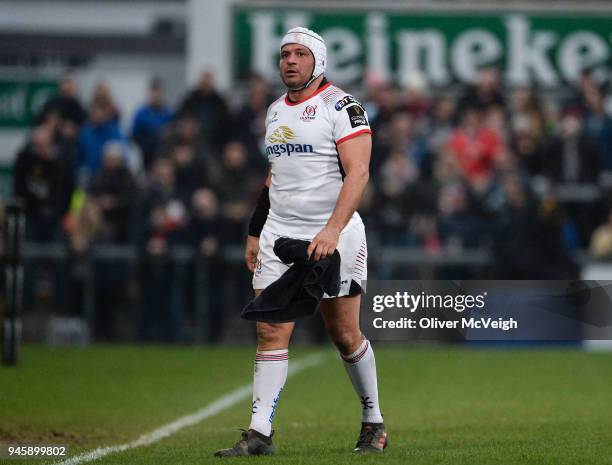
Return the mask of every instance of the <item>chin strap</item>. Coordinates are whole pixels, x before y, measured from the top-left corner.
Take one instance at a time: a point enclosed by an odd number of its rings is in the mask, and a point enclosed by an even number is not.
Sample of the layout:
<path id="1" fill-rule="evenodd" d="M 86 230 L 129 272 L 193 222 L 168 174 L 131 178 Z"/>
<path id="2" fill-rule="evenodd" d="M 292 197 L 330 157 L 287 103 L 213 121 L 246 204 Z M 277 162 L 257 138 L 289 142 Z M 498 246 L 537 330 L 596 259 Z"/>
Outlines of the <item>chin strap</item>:
<path id="1" fill-rule="evenodd" d="M 304 84 L 299 86 L 293 87 L 288 87 L 288 90 L 293 91 L 297 91 L 302 90 L 308 87 L 318 76 L 314 77 L 315 66 L 317 65 L 313 65 L 313 68 L 311 76 Z M 314 59 L 314 54 L 310 53 L 312 54 Z"/>
<path id="2" fill-rule="evenodd" d="M 300 86 L 294 87 L 289 87 L 288 90 L 293 91 L 297 91 L 302 90 L 308 87 L 318 76 L 316 77 L 313 75 L 306 83 Z"/>

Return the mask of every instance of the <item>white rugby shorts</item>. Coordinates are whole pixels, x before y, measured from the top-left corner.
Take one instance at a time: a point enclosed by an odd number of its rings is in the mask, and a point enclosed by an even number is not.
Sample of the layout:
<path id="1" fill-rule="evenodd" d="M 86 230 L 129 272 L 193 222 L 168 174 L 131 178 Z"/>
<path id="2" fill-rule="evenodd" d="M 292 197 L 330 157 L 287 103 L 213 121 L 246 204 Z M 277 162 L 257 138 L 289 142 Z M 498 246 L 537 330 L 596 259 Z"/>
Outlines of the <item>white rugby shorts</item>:
<path id="1" fill-rule="evenodd" d="M 341 258 L 340 279 L 341 283 L 339 295 L 330 297 L 325 293 L 323 298 L 337 297 L 355 294 L 361 286 L 361 281 L 367 279 L 367 246 L 364 226 L 362 222 L 358 222 L 349 225 L 341 234 L 337 248 Z M 268 231 L 264 226 L 259 239 L 259 251 L 253 279 L 253 289 L 264 289 L 278 279 L 289 267 L 280 260 L 273 251 L 274 244 L 277 239 L 284 236 Z M 353 281 L 352 290 L 350 285 Z"/>

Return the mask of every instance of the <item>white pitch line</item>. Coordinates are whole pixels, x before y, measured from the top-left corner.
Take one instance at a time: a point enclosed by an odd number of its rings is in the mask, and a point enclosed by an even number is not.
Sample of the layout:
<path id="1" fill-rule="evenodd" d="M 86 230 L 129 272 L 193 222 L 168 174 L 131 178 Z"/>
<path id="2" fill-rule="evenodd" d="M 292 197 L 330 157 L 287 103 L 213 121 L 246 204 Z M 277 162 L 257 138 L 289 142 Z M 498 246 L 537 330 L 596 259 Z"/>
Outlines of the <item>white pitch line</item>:
<path id="1" fill-rule="evenodd" d="M 249 383 L 219 398 L 205 407 L 191 414 L 180 418 L 143 435 L 131 442 L 123 444 L 98 448 L 55 464 L 56 465 L 75 465 L 96 460 L 110 454 L 152 444 L 174 434 L 182 429 L 196 424 L 213 416 L 247 398 L 252 394 L 252 384 Z M 290 362 L 289 366 L 288 377 L 298 373 L 303 370 L 320 364 L 323 359 L 322 354 L 318 353 Z"/>

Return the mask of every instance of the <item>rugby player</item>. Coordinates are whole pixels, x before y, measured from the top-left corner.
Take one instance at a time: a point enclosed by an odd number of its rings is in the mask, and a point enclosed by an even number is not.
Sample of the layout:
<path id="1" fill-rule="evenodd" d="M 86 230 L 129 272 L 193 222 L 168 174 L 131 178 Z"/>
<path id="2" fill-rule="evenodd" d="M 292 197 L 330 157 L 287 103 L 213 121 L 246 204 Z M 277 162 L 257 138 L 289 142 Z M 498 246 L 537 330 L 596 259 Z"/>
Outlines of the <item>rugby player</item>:
<path id="1" fill-rule="evenodd" d="M 321 35 L 300 26 L 287 32 L 280 43 L 280 76 L 288 91 L 269 106 L 266 119 L 266 151 L 270 166 L 268 177 L 249 227 L 245 257 L 249 270 L 254 273 L 253 284 L 256 295 L 280 277 L 288 268 L 273 252 L 274 241 L 281 236 L 311 241 L 308 252 L 311 259 L 316 260 L 332 255 L 337 248 L 341 258 L 341 289 L 337 296 L 325 295 L 320 307 L 326 329 L 338 350 L 361 404 L 361 429 L 354 451 L 359 452 L 382 452 L 387 444 L 387 435 L 379 405 L 375 357 L 371 344 L 361 333 L 359 325 L 361 282 L 367 278 L 367 249 L 364 225 L 356 210 L 368 181 L 371 146 L 371 132 L 364 107 L 354 98 L 325 79 L 326 47 Z M 232 448 L 220 450 L 215 455 L 225 457 L 274 454 L 272 422 L 286 379 L 288 367 L 288 346 L 295 323 L 274 324 L 257 322 L 258 343 L 254 366 L 252 414 L 249 428 Z"/>

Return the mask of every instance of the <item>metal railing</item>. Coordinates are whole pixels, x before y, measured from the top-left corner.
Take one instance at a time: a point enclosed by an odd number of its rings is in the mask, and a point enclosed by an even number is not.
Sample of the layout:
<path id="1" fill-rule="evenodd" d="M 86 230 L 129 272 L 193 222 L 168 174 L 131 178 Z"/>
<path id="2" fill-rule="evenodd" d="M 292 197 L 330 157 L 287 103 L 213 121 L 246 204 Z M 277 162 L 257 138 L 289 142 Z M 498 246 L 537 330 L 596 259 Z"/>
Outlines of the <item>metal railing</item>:
<path id="1" fill-rule="evenodd" d="M 83 254 L 75 254 L 66 244 L 58 243 L 48 244 L 26 243 L 24 247 L 23 258 L 27 270 L 42 262 L 58 264 L 65 271 L 72 260 L 81 259 L 84 266 L 79 275 L 83 285 L 81 308 L 81 316 L 87 323 L 90 333 L 95 329 L 96 313 L 101 310 L 96 307 L 98 290 L 96 276 L 98 265 L 115 263 L 129 266 L 132 270 L 143 260 L 152 257 L 133 245 L 96 244 Z M 244 250 L 242 246 L 225 246 L 214 259 L 201 256 L 190 246 L 176 246 L 160 257 L 176 269 L 182 267 L 181 279 L 193 279 L 193 327 L 192 342 L 203 343 L 208 341 L 209 330 L 208 325 L 210 309 L 210 274 L 216 272 L 215 264 L 227 265 L 231 272 L 227 274 L 226 279 L 234 279 L 237 275 L 236 270 L 243 265 Z M 478 269 L 485 269 L 493 264 L 493 257 L 488 250 L 465 250 L 455 253 L 432 254 L 418 248 L 382 247 L 374 242 L 370 246 L 368 262 L 371 278 L 376 278 L 380 269 L 396 269 L 400 267 L 409 267 L 424 279 L 431 277 L 430 270 L 448 266 L 460 266 Z M 245 302 L 250 296 L 250 290 L 245 287 Z M 194 275 L 184 274 L 188 266 Z M 234 288 L 232 297 L 236 298 L 236 292 Z M 227 300 L 228 296 L 224 294 L 222 299 Z"/>

